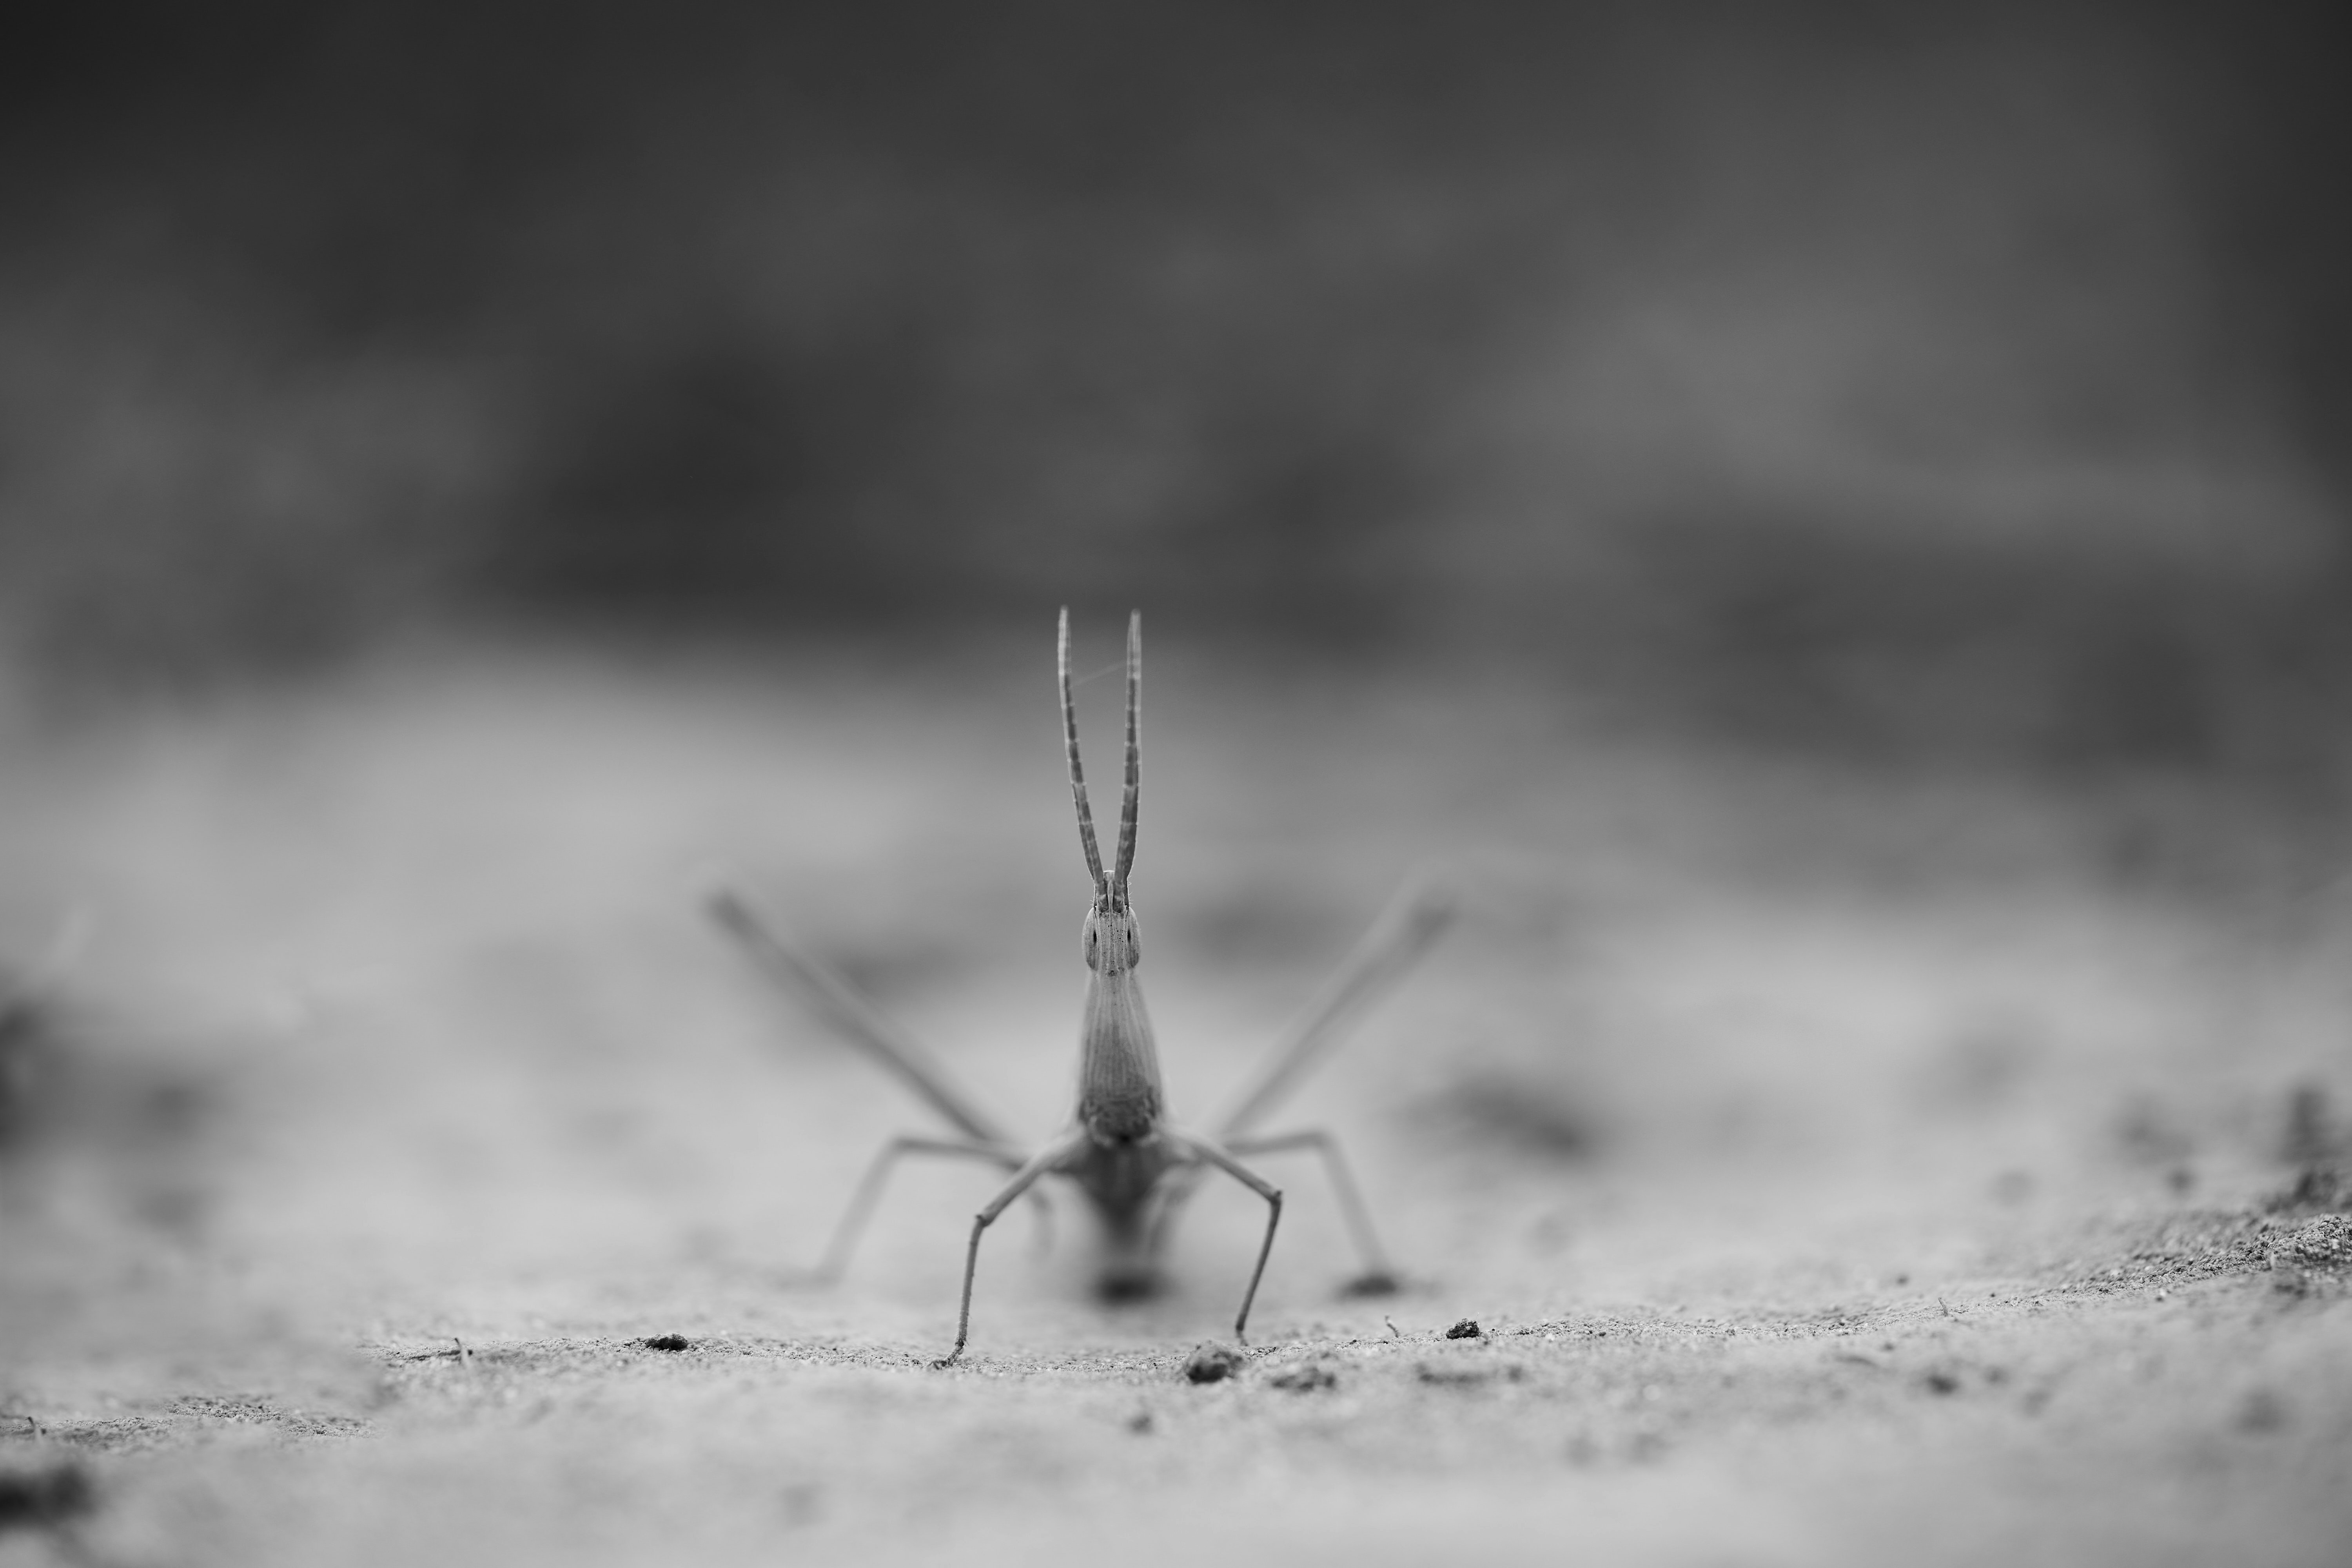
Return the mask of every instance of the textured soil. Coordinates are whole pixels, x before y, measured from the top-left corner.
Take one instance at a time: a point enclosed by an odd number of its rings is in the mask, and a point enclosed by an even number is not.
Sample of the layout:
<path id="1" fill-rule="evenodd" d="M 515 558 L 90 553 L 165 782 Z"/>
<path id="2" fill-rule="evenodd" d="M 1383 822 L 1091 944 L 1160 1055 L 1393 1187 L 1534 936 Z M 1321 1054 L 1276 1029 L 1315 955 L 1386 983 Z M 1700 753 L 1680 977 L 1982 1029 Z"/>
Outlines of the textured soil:
<path id="1" fill-rule="evenodd" d="M 1290 1120 L 1342 1136 L 1407 1279 L 1397 1295 L 1351 1298 L 1349 1241 L 1311 1160 L 1268 1160 L 1289 1205 L 1249 1337 L 1213 1379 L 1186 1374 L 1229 1331 L 1262 1212 L 1239 1190 L 1202 1189 L 1155 1300 L 1110 1307 L 1090 1293 L 1087 1219 L 1064 1193 L 1049 1237 L 1017 1212 L 989 1243 L 967 1362 L 943 1372 L 965 1227 L 993 1178 L 954 1163 L 905 1169 L 841 1286 L 804 1279 L 870 1151 L 926 1113 L 745 966 L 698 912 L 713 882 L 735 880 L 923 1037 L 1007 1121 L 1042 1139 L 1067 1109 L 1085 889 L 1038 649 L 986 649 L 961 668 L 629 668 L 510 655 L 417 658 L 332 687 L 78 721 L 16 710 L 0 738 L 0 937 L 30 964 L 79 908 L 79 953 L 0 1037 L 0 1564 L 789 1562 L 2345 1563 L 2352 1551 L 2352 935 L 2341 872 L 2302 830 L 2207 782 L 1794 758 L 1651 732 L 1494 673 L 1345 677 L 1192 661 L 1172 640 L 1154 651 L 1137 891 L 1161 1055 L 1179 1113 L 1213 1105 L 1408 870 L 1433 866 L 1461 898 L 1458 929 L 1300 1094 Z M 1118 699 L 1107 679 L 1084 689 L 1088 738 L 1108 753 Z"/>

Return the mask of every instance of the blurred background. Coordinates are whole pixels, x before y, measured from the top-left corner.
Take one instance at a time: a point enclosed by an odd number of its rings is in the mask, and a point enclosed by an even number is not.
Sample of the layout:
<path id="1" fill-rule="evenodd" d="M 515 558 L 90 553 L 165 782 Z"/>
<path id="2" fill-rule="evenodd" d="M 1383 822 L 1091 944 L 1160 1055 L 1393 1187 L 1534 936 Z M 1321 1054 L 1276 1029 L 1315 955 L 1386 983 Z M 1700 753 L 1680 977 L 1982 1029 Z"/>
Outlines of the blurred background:
<path id="1" fill-rule="evenodd" d="M 2316 6 L 1160 5 L 337 5 L 22 8 L 0 68 L 0 637 L 26 679 L 88 694 L 316 670 L 423 629 L 798 641 L 966 637 L 1074 603 L 1105 615 L 1139 602 L 1206 637 L 1401 661 L 1466 647 L 1659 717 L 1838 747 L 2228 768 L 2309 792 L 2341 771 L 2352 469 L 2352 222 L 2336 194 L 2352 165 L 2352 128 Z"/>

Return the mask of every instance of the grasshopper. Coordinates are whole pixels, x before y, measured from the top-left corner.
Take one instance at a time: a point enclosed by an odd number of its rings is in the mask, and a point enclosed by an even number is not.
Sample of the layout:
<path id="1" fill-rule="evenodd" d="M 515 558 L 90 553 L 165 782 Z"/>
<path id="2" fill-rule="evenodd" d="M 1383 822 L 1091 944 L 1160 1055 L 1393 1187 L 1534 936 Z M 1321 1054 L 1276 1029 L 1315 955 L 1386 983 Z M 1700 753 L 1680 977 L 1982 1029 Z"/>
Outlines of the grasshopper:
<path id="1" fill-rule="evenodd" d="M 1131 615 L 1128 631 L 1124 794 L 1115 858 L 1107 871 L 1098 847 L 1080 758 L 1071 672 L 1068 610 L 1063 609 L 1057 636 L 1060 706 L 1072 795 L 1093 896 L 1081 927 L 1087 972 L 1075 1115 L 1060 1134 L 1033 1152 L 1008 1132 L 953 1080 L 938 1060 L 822 963 L 779 938 L 737 893 L 719 891 L 710 910 L 768 974 L 803 1001 L 848 1042 L 902 1079 L 961 1136 L 897 1136 L 878 1152 L 853 1195 L 815 1275 L 824 1281 L 838 1279 L 897 1160 L 916 1153 L 971 1159 L 1010 1173 L 1003 1185 L 974 1218 L 968 1243 L 955 1345 L 937 1365 L 953 1364 L 967 1347 L 979 1251 L 989 1226 L 1049 1174 L 1073 1181 L 1097 1211 L 1109 1247 L 1100 1289 L 1110 1300 L 1150 1293 L 1172 1220 L 1200 1179 L 1213 1169 L 1230 1176 L 1266 1204 L 1266 1225 L 1234 1327 L 1240 1341 L 1282 1216 L 1283 1194 L 1245 1163 L 1247 1157 L 1306 1150 L 1319 1153 L 1364 1268 L 1351 1292 L 1383 1294 L 1397 1285 L 1339 1143 L 1320 1128 L 1260 1135 L 1254 1131 L 1338 1037 L 1343 1023 L 1430 946 L 1452 918 L 1451 901 L 1429 885 L 1409 880 L 1205 1132 L 1171 1121 L 1154 1039 L 1137 975 L 1142 951 L 1129 886 L 1136 845 L 1139 776 L 1140 612 Z"/>

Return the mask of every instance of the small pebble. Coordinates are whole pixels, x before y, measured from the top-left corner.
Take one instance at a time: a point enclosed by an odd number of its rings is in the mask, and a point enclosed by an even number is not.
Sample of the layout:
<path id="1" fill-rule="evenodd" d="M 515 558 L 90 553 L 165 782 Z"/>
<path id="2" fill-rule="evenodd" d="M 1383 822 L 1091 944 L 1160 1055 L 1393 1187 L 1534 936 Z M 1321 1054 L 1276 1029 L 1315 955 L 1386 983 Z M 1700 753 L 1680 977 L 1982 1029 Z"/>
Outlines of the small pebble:
<path id="1" fill-rule="evenodd" d="M 1444 1337 L 1449 1340 L 1474 1339 L 1483 1337 L 1481 1327 L 1475 1320 L 1465 1318 L 1458 1321 L 1446 1331 Z"/>
<path id="2" fill-rule="evenodd" d="M 1189 1357 L 1183 1370 L 1187 1381 L 1195 1384 L 1206 1384 L 1223 1381 L 1236 1374 L 1245 1364 L 1244 1354 L 1234 1347 L 1212 1342 L 1201 1343 Z"/>

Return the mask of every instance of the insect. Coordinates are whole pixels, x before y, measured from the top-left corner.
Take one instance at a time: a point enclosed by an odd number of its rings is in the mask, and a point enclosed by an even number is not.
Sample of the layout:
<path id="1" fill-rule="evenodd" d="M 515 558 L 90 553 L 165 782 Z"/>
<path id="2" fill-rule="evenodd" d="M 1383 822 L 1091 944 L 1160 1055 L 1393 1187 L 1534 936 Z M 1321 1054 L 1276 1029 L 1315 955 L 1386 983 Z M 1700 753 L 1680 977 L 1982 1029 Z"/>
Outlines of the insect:
<path id="1" fill-rule="evenodd" d="M 1101 1289 L 1114 1300 L 1150 1292 L 1171 1223 L 1201 1178 L 1213 1170 L 1226 1174 L 1265 1201 L 1267 1219 L 1234 1329 L 1241 1340 L 1279 1225 L 1284 1195 L 1244 1160 L 1295 1150 L 1319 1153 L 1364 1268 L 1350 1290 L 1368 1295 L 1395 1289 L 1395 1281 L 1339 1143 L 1320 1128 L 1260 1135 L 1255 1131 L 1339 1037 L 1342 1024 L 1432 944 L 1452 918 L 1452 902 L 1433 886 L 1408 881 L 1205 1132 L 1171 1121 L 1156 1047 L 1137 975 L 1142 948 L 1129 886 L 1136 848 L 1139 775 L 1140 615 L 1131 615 L 1128 631 L 1124 791 L 1115 857 L 1106 869 L 1097 838 L 1080 759 L 1071 673 L 1068 611 L 1062 611 L 1057 639 L 1060 702 L 1070 783 L 1092 895 L 1081 931 L 1087 979 L 1076 1111 L 1064 1131 L 1034 1152 L 1010 1134 L 950 1078 L 940 1062 L 825 966 L 777 937 L 740 895 L 721 890 L 710 910 L 770 975 L 812 1007 L 845 1039 L 898 1077 L 961 1136 L 898 1136 L 883 1146 L 854 1194 L 817 1272 L 820 1279 L 838 1279 L 897 1160 L 916 1153 L 973 1159 L 1010 1173 L 1003 1185 L 974 1218 L 967 1249 L 956 1341 L 940 1366 L 954 1363 L 968 1344 L 974 1281 L 982 1238 L 995 1220 L 1049 1175 L 1071 1180 L 1096 1209 L 1109 1247 Z"/>

